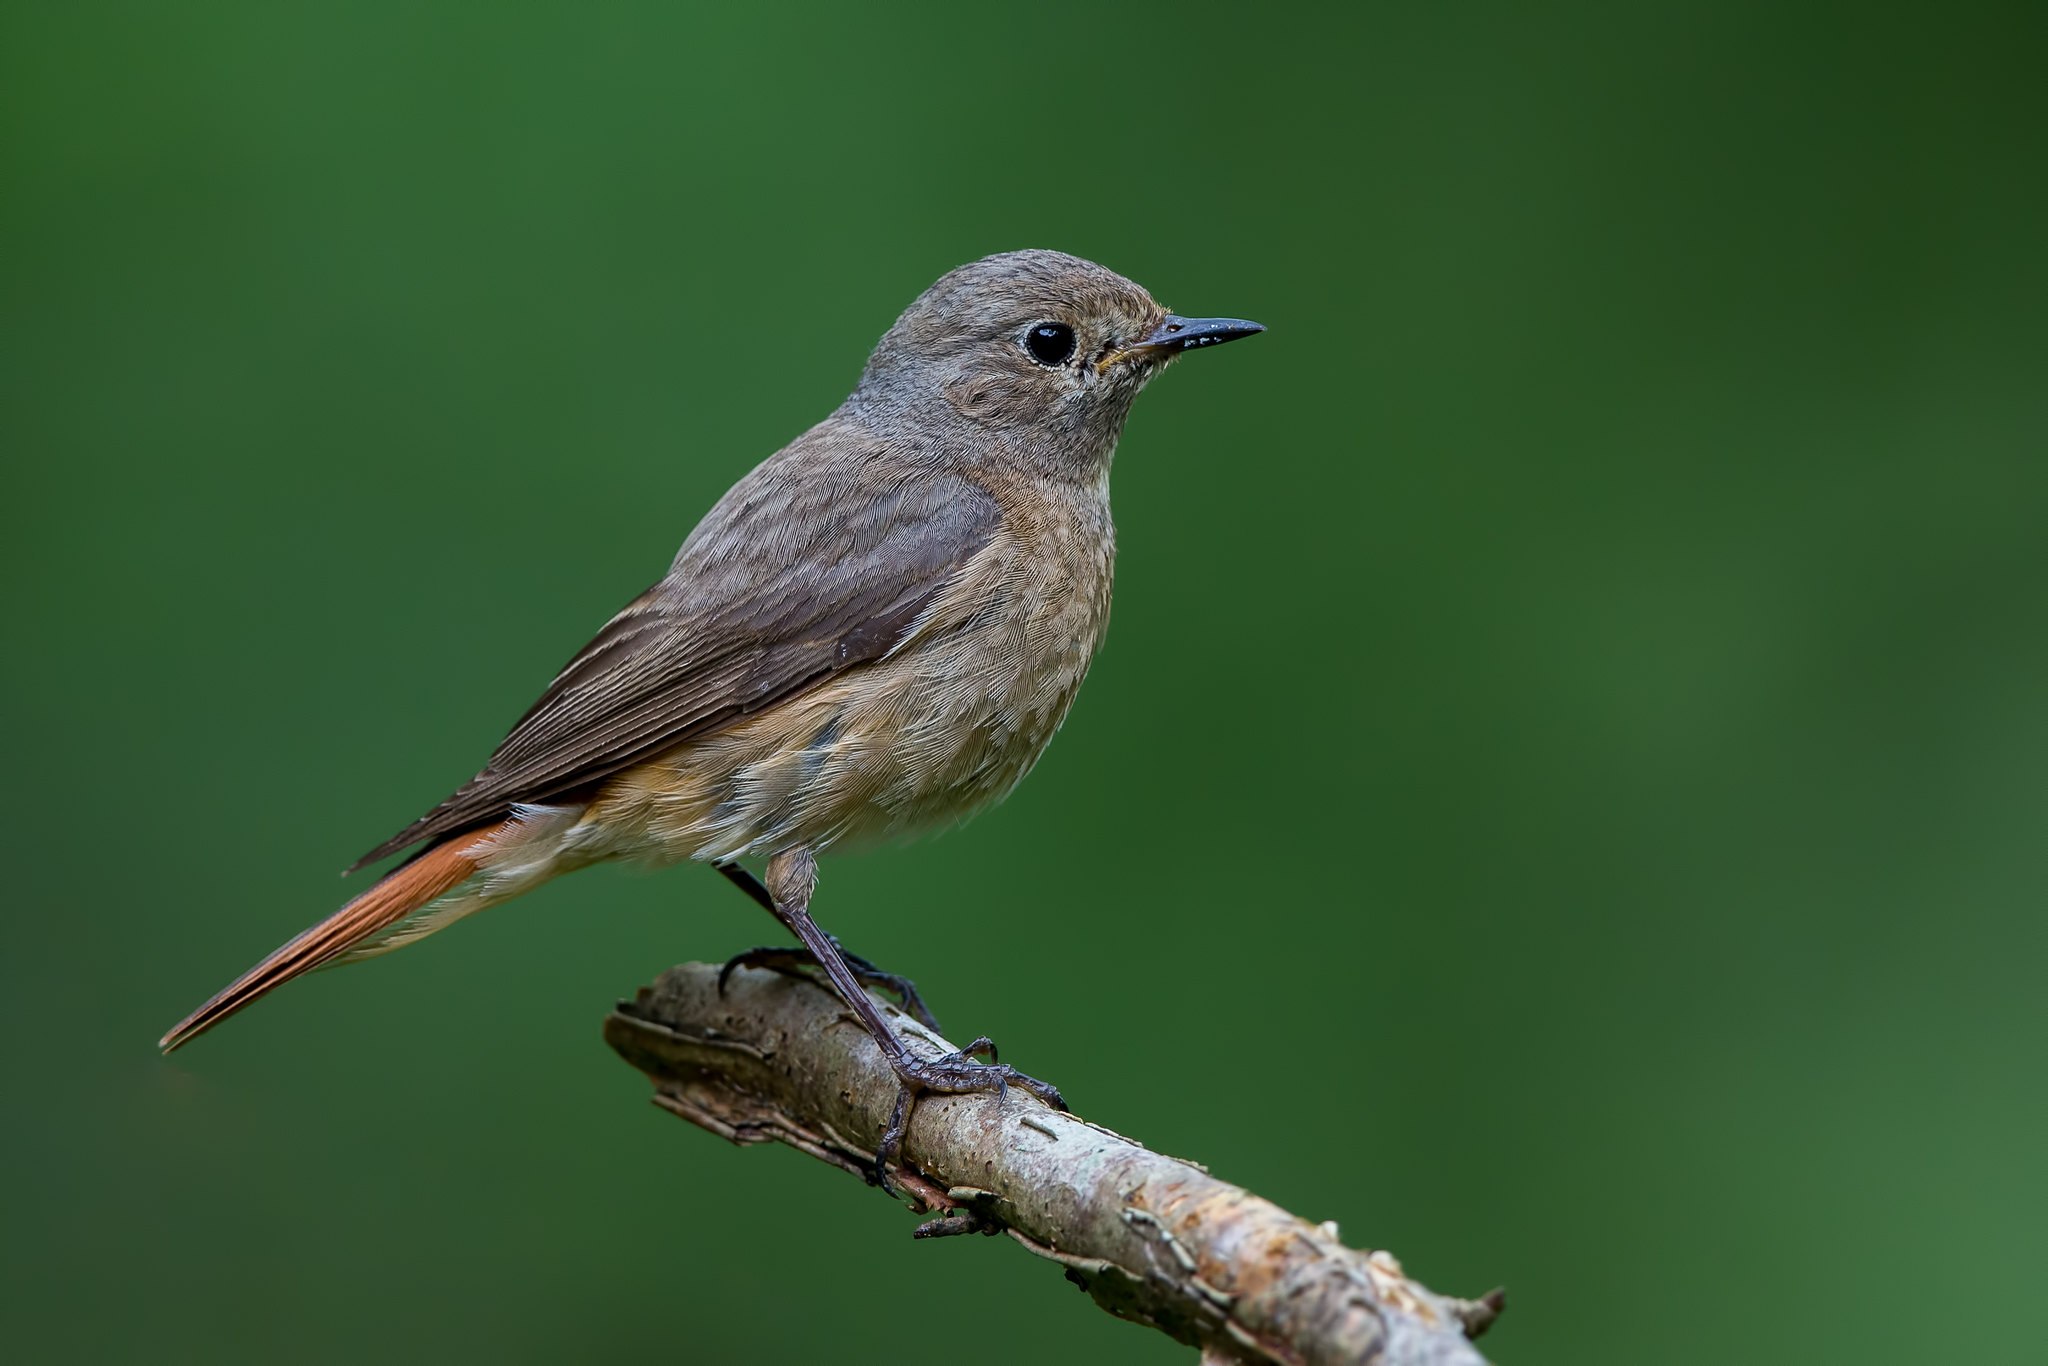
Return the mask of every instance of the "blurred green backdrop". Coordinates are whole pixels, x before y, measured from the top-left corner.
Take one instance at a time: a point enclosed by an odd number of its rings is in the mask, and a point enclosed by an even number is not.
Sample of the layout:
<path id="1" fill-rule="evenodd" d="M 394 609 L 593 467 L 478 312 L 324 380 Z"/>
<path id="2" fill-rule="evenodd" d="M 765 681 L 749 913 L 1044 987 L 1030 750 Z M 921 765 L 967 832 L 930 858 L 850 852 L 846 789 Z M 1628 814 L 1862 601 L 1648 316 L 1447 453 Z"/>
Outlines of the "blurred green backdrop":
<path id="1" fill-rule="evenodd" d="M 992 1241 L 915 1244 L 879 1196 L 785 1151 L 733 1151 L 659 1113 L 597 1037 L 604 1009 L 669 963 L 775 939 L 769 922 L 707 872 L 582 875 L 387 961 L 307 980 L 168 1063 L 150 1045 L 166 1024 L 344 895 L 333 870 L 466 777 L 561 661 L 648 580 L 726 484 L 834 405 L 895 313 L 942 269 L 999 248 L 1056 245 L 1128 272 L 1176 308 L 1258 317 L 1271 335 L 1177 369 L 1139 404 L 1116 469 L 1122 553 L 1114 629 L 1065 735 L 1007 807 L 936 843 L 828 863 L 819 914 L 858 949 L 919 978 L 957 1033 L 988 1032 L 1091 1115 L 1399 1254 L 1440 1290 L 1513 1293 L 1490 1351 L 1512 1363 L 2039 1360 L 2029 1303 L 2048 1247 L 2042 897 L 2048 882 L 2048 418 L 2041 10 L 1700 4 L 1252 7 L 1185 2 L 1166 7 L 8 5 L 1 20 L 8 751 L 6 1338 L 17 1360 L 300 1362 L 619 1359 L 1162 1362 L 1185 1353 L 1091 1309 L 1052 1270 Z"/>

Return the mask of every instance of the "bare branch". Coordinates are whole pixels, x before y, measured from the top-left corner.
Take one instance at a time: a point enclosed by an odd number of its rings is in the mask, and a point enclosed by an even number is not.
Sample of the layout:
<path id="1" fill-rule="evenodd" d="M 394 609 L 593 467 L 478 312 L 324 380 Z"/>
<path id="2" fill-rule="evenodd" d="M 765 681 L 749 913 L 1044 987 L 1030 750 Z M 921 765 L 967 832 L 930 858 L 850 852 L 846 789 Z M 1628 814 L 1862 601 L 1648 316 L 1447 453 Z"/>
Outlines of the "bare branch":
<path id="1" fill-rule="evenodd" d="M 913 1235 L 1002 1234 L 1066 1268 L 1066 1275 L 1113 1315 L 1154 1327 L 1202 1351 L 1204 1363 L 1380 1363 L 1384 1366 L 1484 1366 L 1470 1343 L 1502 1308 L 1501 1291 L 1472 1302 L 1440 1296 L 1408 1278 L 1390 1252 L 1346 1249 L 1333 1224 L 1313 1225 L 1182 1160 L 1161 1155 L 1013 1088 L 1005 1100 L 989 1095 L 926 1097 L 917 1107 L 894 1180 L 929 1219 Z M 779 1141 L 865 1178 L 897 1093 L 896 1080 L 875 1045 L 823 988 L 770 972 L 741 969 L 720 996 L 715 965 L 687 964 L 674 968 L 607 1019 L 605 1037 L 626 1060 L 653 1078 L 658 1105 L 737 1144 Z M 890 1017 L 914 1049 L 938 1057 L 952 1046 L 893 1009 Z"/>

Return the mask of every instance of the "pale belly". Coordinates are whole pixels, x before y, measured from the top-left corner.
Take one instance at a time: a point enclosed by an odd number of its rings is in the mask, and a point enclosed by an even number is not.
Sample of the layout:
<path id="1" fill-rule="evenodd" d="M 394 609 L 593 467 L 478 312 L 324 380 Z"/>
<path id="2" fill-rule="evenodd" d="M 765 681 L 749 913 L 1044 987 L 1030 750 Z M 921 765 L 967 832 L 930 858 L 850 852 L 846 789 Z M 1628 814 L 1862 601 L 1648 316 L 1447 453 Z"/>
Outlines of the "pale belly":
<path id="1" fill-rule="evenodd" d="M 908 837 L 959 822 L 1006 796 L 1036 762 L 1065 718 L 1096 649 L 1108 611 L 1108 546 L 1098 544 L 1099 562 L 1077 576 L 1065 562 L 1050 572 L 1028 560 L 994 580 L 963 587 L 960 603 L 935 605 L 932 624 L 886 658 L 849 671 L 714 735 L 704 736 L 618 777 L 581 817 L 569 842 L 587 857 L 723 861 L 802 845 L 811 849 Z"/>

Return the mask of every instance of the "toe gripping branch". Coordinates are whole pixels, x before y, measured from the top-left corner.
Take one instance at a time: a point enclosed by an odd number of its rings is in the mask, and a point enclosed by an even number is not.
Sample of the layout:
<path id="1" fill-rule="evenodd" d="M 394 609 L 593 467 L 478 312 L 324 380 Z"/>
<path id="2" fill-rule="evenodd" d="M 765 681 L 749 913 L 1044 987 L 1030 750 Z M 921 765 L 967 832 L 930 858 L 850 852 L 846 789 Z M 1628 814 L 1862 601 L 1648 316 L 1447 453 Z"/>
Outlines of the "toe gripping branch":
<path id="1" fill-rule="evenodd" d="M 1058 1088 L 999 1062 L 996 1045 L 985 1035 L 954 1052 L 930 1059 L 918 1058 L 906 1049 L 889 1060 L 900 1084 L 892 1114 L 877 1149 L 873 1178 L 877 1184 L 894 1193 L 888 1178 L 889 1165 L 900 1162 L 902 1146 L 918 1096 L 926 1093 L 955 1094 L 996 1091 L 999 1104 L 1007 1098 L 1009 1085 L 1017 1085 L 1061 1112 L 1069 1109 Z"/>
<path id="2" fill-rule="evenodd" d="M 895 997 L 905 1011 L 935 1033 L 944 1032 L 910 978 L 884 971 L 864 957 L 846 952 L 835 937 L 826 934 L 825 938 L 864 988 L 878 989 Z M 808 969 L 826 970 L 829 987 L 830 972 L 811 949 L 783 946 L 763 946 L 747 950 L 726 961 L 717 980 L 721 996 L 733 971 L 740 967 L 757 967 L 814 981 Z M 767 886 L 742 865 L 731 862 L 714 864 L 716 869 L 746 895 L 791 929 L 789 911 L 779 905 Z"/>
<path id="3" fill-rule="evenodd" d="M 892 1027 L 876 1012 L 884 1033 L 876 1038 L 900 1083 L 897 1097 L 867 1178 L 891 1194 L 898 1193 L 889 1176 L 890 1165 L 901 1165 L 903 1141 L 918 1098 L 924 1094 L 957 1094 L 996 1091 L 999 1101 L 1007 1098 L 1009 1085 L 1017 1085 L 1061 1111 L 1069 1109 L 1057 1087 L 1000 1063 L 996 1044 L 984 1035 L 958 1050 L 933 1058 L 922 1058 L 910 1051 Z M 756 947 L 726 960 L 718 972 L 717 989 L 723 997 L 734 973 L 743 966 L 768 970 L 832 993 L 830 969 L 811 950 L 788 947 Z M 935 1034 L 942 1032 L 913 983 L 901 976 L 882 971 L 866 959 L 840 951 L 847 971 L 865 988 L 871 987 L 895 995 L 905 1012 Z M 855 1006 L 854 1013 L 866 1028 L 865 1013 Z M 948 1227 L 945 1232 L 969 1231 Z"/>
<path id="4" fill-rule="evenodd" d="M 723 964 L 718 979 L 722 993 L 733 971 L 743 967 L 761 968 L 829 988 L 829 983 L 815 975 L 823 969 L 815 955 L 806 949 L 788 946 L 759 946 L 735 955 Z M 841 952 L 849 968 L 864 988 L 880 991 L 894 998 L 904 1011 L 934 1033 L 944 1033 L 913 981 L 906 977 L 883 970 L 862 956 L 845 951 L 842 946 Z"/>
<path id="5" fill-rule="evenodd" d="M 994 1041 L 981 1036 L 964 1048 L 930 1059 L 912 1052 L 867 992 L 873 986 L 897 996 L 906 1012 L 936 1034 L 942 1032 L 913 983 L 843 949 L 836 938 L 824 932 L 807 911 L 808 887 L 814 880 L 814 868 L 801 868 L 790 881 L 806 889 L 803 896 L 780 897 L 738 864 L 718 864 L 717 869 L 799 937 L 803 948 L 754 948 L 728 960 L 717 975 L 721 997 L 734 971 L 743 966 L 760 967 L 827 988 L 840 999 L 878 1045 L 900 1084 L 897 1097 L 877 1150 L 870 1180 L 892 1194 L 897 1193 L 888 1176 L 891 1165 L 901 1165 L 902 1146 L 919 1097 L 927 1093 L 947 1095 L 995 1091 L 1002 1101 L 1014 1083 L 1062 1112 L 1068 1108 L 1058 1088 L 999 1062 Z M 823 984 L 811 975 L 812 968 L 823 974 Z M 770 882 L 777 882 L 777 870 L 771 865 Z"/>

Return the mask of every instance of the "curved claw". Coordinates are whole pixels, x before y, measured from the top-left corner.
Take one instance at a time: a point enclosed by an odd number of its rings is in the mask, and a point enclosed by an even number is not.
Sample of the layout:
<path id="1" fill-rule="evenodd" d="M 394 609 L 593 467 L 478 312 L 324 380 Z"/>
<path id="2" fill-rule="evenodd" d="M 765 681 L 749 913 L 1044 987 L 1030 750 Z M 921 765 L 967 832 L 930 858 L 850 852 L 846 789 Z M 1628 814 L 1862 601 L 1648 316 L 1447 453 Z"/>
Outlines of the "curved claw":
<path id="1" fill-rule="evenodd" d="M 716 986 L 718 994 L 723 997 L 726 991 L 730 976 L 738 967 L 754 965 L 748 961 L 755 950 L 729 957 L 721 967 L 717 979 Z"/>
<path id="2" fill-rule="evenodd" d="M 890 1164 L 900 1159 L 901 1148 L 916 1093 L 909 1085 L 901 1086 L 889 1121 L 877 1148 L 871 1180 L 893 1198 L 902 1193 L 890 1181 L 888 1171 Z"/>
<path id="3" fill-rule="evenodd" d="M 891 1161 L 899 1163 L 901 1148 L 918 1097 L 923 1094 L 963 1094 L 993 1090 L 1000 1105 L 1007 1097 L 1012 1082 L 1061 1112 L 1069 1110 L 1058 1088 L 996 1061 L 997 1049 L 992 1040 L 982 1036 L 960 1050 L 931 1059 L 904 1056 L 893 1063 L 901 1086 L 892 1113 L 876 1152 L 873 1181 L 893 1196 L 898 1193 L 887 1177 Z M 988 1057 L 988 1062 L 974 1061 L 977 1055 Z"/>
<path id="4" fill-rule="evenodd" d="M 867 959 L 842 951 L 842 956 L 863 986 L 880 990 L 896 999 L 904 1011 L 934 1033 L 944 1032 L 913 982 L 908 978 L 882 970 Z M 723 995 L 731 974 L 741 967 L 756 967 L 817 983 L 807 970 L 819 966 L 816 957 L 807 949 L 797 947 L 765 946 L 747 950 L 728 959 L 721 967 L 717 983 L 718 991 Z"/>

